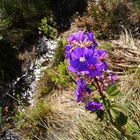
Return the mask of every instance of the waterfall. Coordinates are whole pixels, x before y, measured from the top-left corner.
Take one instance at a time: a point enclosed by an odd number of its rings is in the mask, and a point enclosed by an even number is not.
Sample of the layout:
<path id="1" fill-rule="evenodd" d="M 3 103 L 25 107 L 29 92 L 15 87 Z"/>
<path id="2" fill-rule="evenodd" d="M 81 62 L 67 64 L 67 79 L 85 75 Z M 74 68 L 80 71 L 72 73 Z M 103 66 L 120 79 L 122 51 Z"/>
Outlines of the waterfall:
<path id="1" fill-rule="evenodd" d="M 12 90 L 14 97 L 19 91 L 22 101 L 24 102 L 28 102 L 26 103 L 32 104 L 33 100 L 33 97 L 37 87 L 37 84 L 40 79 L 43 75 L 44 74 L 43 71 L 48 67 L 49 63 L 53 58 L 54 52 L 55 54 L 55 50 L 57 47 L 57 41 L 52 40 L 48 39 L 44 36 L 39 39 L 37 44 L 35 45 L 34 46 L 37 54 L 37 58 L 30 63 L 30 65 L 29 69 L 25 71 L 21 77 L 17 77 L 17 79 L 12 82 Z M 45 62 L 45 66 L 44 64 Z"/>

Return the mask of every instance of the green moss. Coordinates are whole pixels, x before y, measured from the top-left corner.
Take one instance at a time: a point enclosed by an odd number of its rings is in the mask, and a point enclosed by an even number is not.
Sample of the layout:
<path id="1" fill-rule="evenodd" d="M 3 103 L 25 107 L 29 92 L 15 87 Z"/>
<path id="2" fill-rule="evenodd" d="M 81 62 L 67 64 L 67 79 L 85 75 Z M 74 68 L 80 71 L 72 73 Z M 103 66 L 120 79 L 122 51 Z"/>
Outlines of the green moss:
<path id="1" fill-rule="evenodd" d="M 46 99 L 47 98 L 43 98 L 41 99 L 37 99 L 33 106 L 32 106 L 28 109 L 26 110 L 27 114 L 26 112 L 26 118 L 25 116 L 26 121 L 25 124 L 21 130 L 23 134 L 22 134 L 25 139 L 30 139 L 28 140 L 33 139 L 38 137 L 40 138 L 44 138 L 42 139 L 46 138 L 47 130 L 47 126 L 48 118 L 53 115 L 53 112 L 51 107 L 48 103 Z"/>
<path id="2" fill-rule="evenodd" d="M 55 82 L 56 87 L 65 88 L 72 86 L 74 81 L 70 75 L 67 70 L 67 66 L 66 62 L 61 63 L 63 62 L 61 62 L 58 66 L 58 67 L 53 70 L 51 69 L 48 70 L 48 74 L 50 75 L 53 82 Z"/>
<path id="3" fill-rule="evenodd" d="M 134 5 L 134 9 L 135 7 L 137 11 L 140 12 L 140 1 L 138 0 L 133 0 Z"/>
<path id="4" fill-rule="evenodd" d="M 37 93 L 37 96 L 41 97 L 44 96 L 54 93 L 52 92 L 57 88 L 59 89 L 60 88 L 62 89 L 67 88 L 74 85 L 74 81 L 70 75 L 67 70 L 67 66 L 66 62 L 61 62 L 58 66 L 53 68 L 53 70 L 51 67 L 47 69 L 46 70 L 44 75 L 40 81 L 39 82 Z"/>
<path id="5" fill-rule="evenodd" d="M 104 49 L 108 51 L 112 49 L 112 44 L 108 42 L 106 42 L 102 43 L 99 47 L 99 48 Z"/>
<path id="6" fill-rule="evenodd" d="M 52 77 L 46 72 L 45 73 L 41 80 L 40 80 L 37 93 L 38 93 L 38 95 L 42 97 L 42 96 L 47 95 L 51 93 L 55 87 L 55 82 L 52 81 Z"/>
<path id="7" fill-rule="evenodd" d="M 67 41 L 63 38 L 61 38 L 58 42 L 58 46 L 55 52 L 53 63 L 53 66 L 57 66 L 62 62 L 64 61 L 65 57 L 65 47 L 67 43 Z"/>
<path id="8" fill-rule="evenodd" d="M 27 118 L 28 118 L 33 121 L 33 122 L 37 124 L 40 123 L 41 120 L 46 118 L 46 117 L 52 113 L 52 110 L 48 103 L 47 103 L 45 99 L 40 99 L 42 100 L 37 100 L 34 106 L 29 109 L 29 113 L 30 112 L 27 116 Z"/>
<path id="9" fill-rule="evenodd" d="M 39 27 L 38 26 L 39 31 L 40 31 L 48 38 L 50 38 L 54 39 L 56 36 L 56 29 L 54 28 L 50 25 L 49 26 L 48 19 L 46 17 L 42 19 Z"/>

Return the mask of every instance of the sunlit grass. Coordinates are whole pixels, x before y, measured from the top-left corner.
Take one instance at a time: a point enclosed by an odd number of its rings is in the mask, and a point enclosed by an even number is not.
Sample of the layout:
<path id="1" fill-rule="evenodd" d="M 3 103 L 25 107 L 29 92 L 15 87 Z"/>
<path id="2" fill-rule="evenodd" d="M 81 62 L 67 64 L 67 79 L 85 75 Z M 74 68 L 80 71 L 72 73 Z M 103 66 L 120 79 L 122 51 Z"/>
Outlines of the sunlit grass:
<path id="1" fill-rule="evenodd" d="M 43 127 L 39 128 L 37 124 L 36 127 L 38 127 L 37 132 L 42 131 L 44 132 L 47 139 L 60 140 L 100 140 L 104 139 L 105 140 L 114 139 L 118 140 L 122 139 L 127 140 L 109 121 L 105 119 L 101 122 L 97 117 L 95 113 L 90 114 L 89 112 L 85 111 L 84 106 L 80 105 L 78 105 L 75 101 L 73 93 L 73 90 L 63 91 L 64 92 L 56 91 L 46 99 L 45 99 L 39 103 L 40 107 L 39 108 L 35 106 L 31 110 L 31 114 L 33 113 L 32 117 L 31 117 L 34 123 L 36 124 L 40 123 Z M 136 73 L 127 72 L 125 76 L 123 78 L 121 77 L 120 87 L 125 93 L 125 95 L 121 98 L 117 99 L 118 103 L 124 106 L 128 109 L 128 116 L 129 114 L 128 122 L 125 127 L 126 131 L 132 136 L 137 136 L 140 132 L 140 123 L 139 119 L 140 113 L 140 102 L 139 104 L 140 99 L 139 94 L 140 94 L 140 90 L 139 86 L 140 80 L 139 76 L 140 76 L 138 71 L 134 72 Z M 45 135 L 37 135 L 38 138 L 43 139 Z M 48 109 L 48 107 L 44 106 L 44 102 L 47 106 L 48 102 L 51 108 Z M 134 140 L 139 140 L 139 137 L 134 137 Z M 132 79 L 136 79 L 132 82 L 131 81 Z M 38 118 L 38 121 L 36 122 L 36 118 Z M 53 111 L 50 110 L 52 109 Z M 46 115 L 49 114 L 51 115 Z"/>

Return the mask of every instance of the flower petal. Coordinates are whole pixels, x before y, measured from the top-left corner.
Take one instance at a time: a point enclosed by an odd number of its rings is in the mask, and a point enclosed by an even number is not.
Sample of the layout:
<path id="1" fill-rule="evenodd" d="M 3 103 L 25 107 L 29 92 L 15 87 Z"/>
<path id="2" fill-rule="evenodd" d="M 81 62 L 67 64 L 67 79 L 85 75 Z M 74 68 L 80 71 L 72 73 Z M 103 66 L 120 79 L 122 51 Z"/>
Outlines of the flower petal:
<path id="1" fill-rule="evenodd" d="M 93 112 L 98 110 L 102 110 L 103 109 L 103 105 L 101 103 L 97 102 L 90 102 L 86 105 L 85 109 L 90 111 Z"/>

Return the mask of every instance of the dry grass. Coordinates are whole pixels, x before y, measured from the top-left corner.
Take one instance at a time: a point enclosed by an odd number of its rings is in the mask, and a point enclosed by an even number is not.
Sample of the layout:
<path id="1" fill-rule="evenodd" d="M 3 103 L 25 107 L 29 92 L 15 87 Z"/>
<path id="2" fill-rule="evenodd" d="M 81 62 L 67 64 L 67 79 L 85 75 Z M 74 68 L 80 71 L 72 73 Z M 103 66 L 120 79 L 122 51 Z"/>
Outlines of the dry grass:
<path id="1" fill-rule="evenodd" d="M 127 70 L 133 69 L 133 70 L 140 66 L 140 40 L 136 39 L 135 40 L 132 36 L 132 34 L 128 33 L 129 32 L 125 29 L 123 33 L 121 34 L 119 39 L 117 40 L 112 40 L 111 43 L 112 41 L 112 46 L 113 46 L 111 50 L 109 52 L 109 58 L 110 68 L 115 71 L 119 72 L 123 72 L 124 75 L 124 71 Z"/>
<path id="2" fill-rule="evenodd" d="M 89 112 L 85 111 L 84 106 L 81 104 L 77 104 L 74 99 L 73 90 L 70 90 L 66 91 L 62 91 L 64 92 L 57 91 L 53 94 L 46 98 L 42 103 L 43 104 L 44 103 L 48 104 L 49 102 L 50 107 L 51 107 L 49 112 L 47 111 L 44 115 L 45 111 L 49 108 L 44 108 L 43 114 L 41 111 L 37 111 L 34 117 L 38 116 L 39 120 L 38 121 L 34 120 L 34 122 L 39 129 L 37 129 L 38 132 L 41 131 L 40 134 L 35 133 L 36 137 L 41 140 L 47 139 L 48 140 L 100 140 L 104 139 L 105 140 L 114 139 L 118 140 L 122 139 L 126 139 L 114 128 L 108 120 L 101 121 L 97 119 L 97 117 L 95 113 L 90 114 Z M 136 87 L 133 89 L 131 88 L 135 85 L 138 88 L 137 82 L 140 82 L 139 78 L 135 82 L 133 86 L 128 84 L 128 77 L 125 77 L 123 83 L 130 85 L 124 89 L 124 85 L 120 83 L 120 84 L 122 88 L 126 93 L 127 94 L 123 98 L 118 100 L 119 104 L 121 104 L 128 107 L 129 109 L 129 122 L 126 126 L 127 131 L 133 134 L 138 133 L 140 132 L 139 128 L 140 105 L 139 103 L 140 99 L 139 95 L 140 91 L 135 91 Z M 31 113 L 34 109 L 34 106 L 31 110 Z M 136 72 L 133 76 L 137 76 Z M 32 117 L 29 118 L 33 118 L 33 115 Z M 42 124 L 39 126 L 37 125 Z M 137 104 L 137 106 L 134 105 Z"/>
<path id="3" fill-rule="evenodd" d="M 119 39 L 120 40 L 114 40 L 113 43 L 118 46 L 122 48 L 130 49 L 135 50 L 139 50 L 140 48 L 140 40 L 136 39 L 134 39 L 131 33 L 132 32 L 130 32 L 123 27 L 121 27 L 125 30 L 120 34 Z M 137 53 L 139 53 L 138 51 Z"/>

